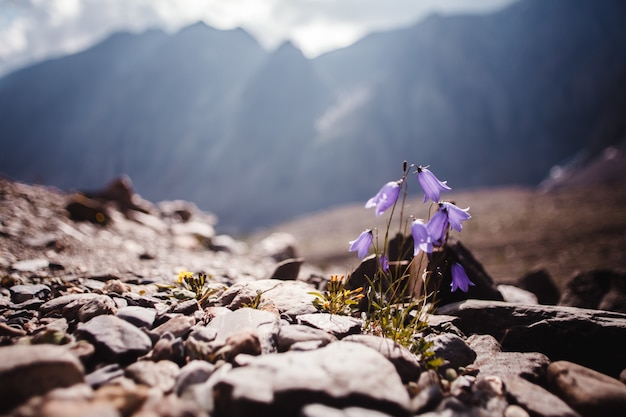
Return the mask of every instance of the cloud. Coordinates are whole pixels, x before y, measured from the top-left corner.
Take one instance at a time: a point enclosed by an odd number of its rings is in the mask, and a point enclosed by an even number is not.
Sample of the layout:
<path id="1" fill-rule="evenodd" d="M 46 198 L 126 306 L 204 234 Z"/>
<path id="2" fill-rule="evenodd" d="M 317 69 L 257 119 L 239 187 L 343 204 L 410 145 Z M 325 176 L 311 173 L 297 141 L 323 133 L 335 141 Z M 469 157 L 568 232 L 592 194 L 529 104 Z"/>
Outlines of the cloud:
<path id="1" fill-rule="evenodd" d="M 463 0 L 288 0 L 0 0 L 0 74 L 42 59 L 79 51 L 101 40 L 113 32 L 123 30 L 135 32 L 158 27 L 170 32 L 202 19 L 211 26 L 223 29 L 242 27 L 255 36 L 264 47 L 271 49 L 288 38 L 310 58 L 328 50 L 349 45 L 369 32 L 408 25 L 435 11 L 444 13 L 459 12 L 483 12 L 509 4 L 516 0 L 477 0 L 470 2 Z"/>

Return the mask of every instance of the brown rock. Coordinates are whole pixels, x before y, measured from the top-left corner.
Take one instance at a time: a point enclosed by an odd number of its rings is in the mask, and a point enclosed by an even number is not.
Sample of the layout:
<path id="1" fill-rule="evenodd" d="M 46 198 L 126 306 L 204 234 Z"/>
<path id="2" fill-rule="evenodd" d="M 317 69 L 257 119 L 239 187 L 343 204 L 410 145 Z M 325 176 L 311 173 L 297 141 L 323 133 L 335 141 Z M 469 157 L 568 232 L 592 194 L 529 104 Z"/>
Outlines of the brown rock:
<path id="1" fill-rule="evenodd" d="M 510 403 L 517 404 L 527 411 L 531 416 L 554 417 L 579 417 L 579 414 L 570 408 L 566 403 L 556 396 L 543 388 L 516 376 L 510 375 L 503 378 L 505 384 L 506 394 Z"/>
<path id="2" fill-rule="evenodd" d="M 547 376 L 550 389 L 554 392 L 575 410 L 585 417 L 626 415 L 626 385 L 617 380 L 598 372 L 574 363 L 565 361 L 559 361 L 551 364 L 548 368 Z"/>
<path id="3" fill-rule="evenodd" d="M 0 412 L 6 412 L 34 396 L 41 395 L 55 388 L 68 387 L 78 383 L 84 382 L 84 369 L 80 362 L 67 348 L 53 345 L 15 345 L 6 347 L 0 347 L 0 391 L 3 399 L 0 403 Z"/>

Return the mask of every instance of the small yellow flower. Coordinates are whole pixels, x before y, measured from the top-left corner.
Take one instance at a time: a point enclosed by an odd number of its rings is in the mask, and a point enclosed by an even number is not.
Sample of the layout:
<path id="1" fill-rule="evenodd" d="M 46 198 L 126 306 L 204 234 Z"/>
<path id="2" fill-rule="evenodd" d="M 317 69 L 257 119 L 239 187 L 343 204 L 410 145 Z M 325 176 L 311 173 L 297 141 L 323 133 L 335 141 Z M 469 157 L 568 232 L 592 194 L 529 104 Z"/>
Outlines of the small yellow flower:
<path id="1" fill-rule="evenodd" d="M 342 274 L 341 276 L 337 275 L 331 275 L 330 280 L 332 282 L 339 282 L 343 280 L 344 278 L 344 276 Z"/>
<path id="2" fill-rule="evenodd" d="M 186 281 L 190 279 L 193 278 L 193 273 L 189 271 L 183 270 L 178 274 L 178 278 L 177 282 L 182 285 L 183 281 Z"/>

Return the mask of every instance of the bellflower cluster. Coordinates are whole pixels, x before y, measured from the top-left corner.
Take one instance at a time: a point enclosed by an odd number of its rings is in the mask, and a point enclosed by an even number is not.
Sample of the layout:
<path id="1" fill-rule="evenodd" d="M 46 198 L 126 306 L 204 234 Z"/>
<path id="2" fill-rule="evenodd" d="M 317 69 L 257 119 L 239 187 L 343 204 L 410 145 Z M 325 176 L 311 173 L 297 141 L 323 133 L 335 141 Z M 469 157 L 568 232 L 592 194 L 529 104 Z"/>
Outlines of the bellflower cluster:
<path id="1" fill-rule="evenodd" d="M 408 168 L 414 167 L 418 182 L 424 193 L 424 203 L 429 200 L 438 205 L 438 209 L 426 223 L 421 219 L 415 219 L 411 225 L 411 234 L 414 242 L 413 253 L 414 257 L 423 252 L 427 254 L 430 260 L 433 253 L 436 249 L 442 247 L 446 242 L 448 230 L 453 229 L 460 232 L 463 226 L 463 222 L 470 219 L 469 207 L 464 209 L 450 202 L 440 200 L 442 192 L 451 190 L 446 181 L 440 181 L 428 167 L 412 165 Z M 375 213 L 378 217 L 390 208 L 395 207 L 401 190 L 405 184 L 409 172 L 405 163 L 403 177 L 397 181 L 391 181 L 385 184 L 376 195 L 367 201 L 365 208 L 375 207 Z M 364 259 L 373 245 L 373 233 L 371 229 L 363 232 L 354 240 L 349 242 L 349 250 L 357 252 L 360 259 Z M 467 293 L 469 286 L 473 285 L 462 266 L 458 263 L 454 263 L 450 267 L 452 278 L 452 291 L 461 290 Z M 384 273 L 388 270 L 389 261 L 384 253 L 379 254 L 377 248 L 373 247 L 379 259 L 379 264 Z M 387 245 L 387 234 L 384 241 Z"/>

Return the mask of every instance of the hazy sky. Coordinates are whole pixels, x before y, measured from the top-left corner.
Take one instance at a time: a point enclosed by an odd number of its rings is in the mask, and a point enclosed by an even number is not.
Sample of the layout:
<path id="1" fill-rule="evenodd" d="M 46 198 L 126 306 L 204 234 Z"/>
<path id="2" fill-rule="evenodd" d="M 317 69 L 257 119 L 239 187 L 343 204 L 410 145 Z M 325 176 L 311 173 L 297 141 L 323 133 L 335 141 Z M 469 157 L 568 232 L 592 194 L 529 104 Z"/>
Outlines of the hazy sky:
<path id="1" fill-rule="evenodd" d="M 288 38 L 308 56 L 312 57 L 326 51 L 351 44 L 367 33 L 408 25 L 435 11 L 442 13 L 479 13 L 500 8 L 517 0 L 0 0 L 0 74 L 39 60 L 78 51 L 98 42 L 112 32 L 121 30 L 138 31 L 156 27 L 173 32 L 186 25 L 202 20 L 214 27 L 225 29 L 241 26 L 253 35 L 263 46 L 270 49 Z"/>

